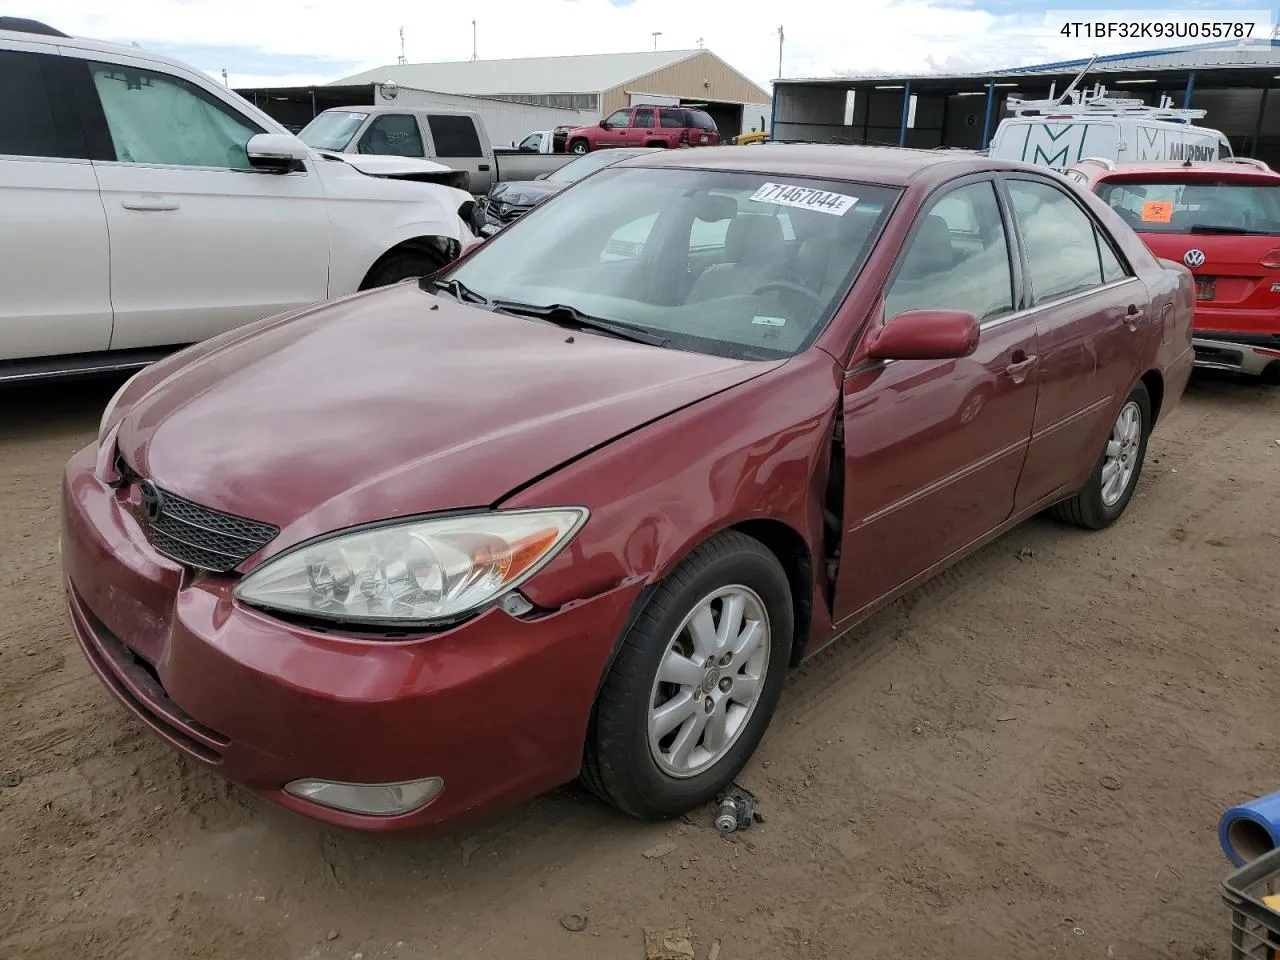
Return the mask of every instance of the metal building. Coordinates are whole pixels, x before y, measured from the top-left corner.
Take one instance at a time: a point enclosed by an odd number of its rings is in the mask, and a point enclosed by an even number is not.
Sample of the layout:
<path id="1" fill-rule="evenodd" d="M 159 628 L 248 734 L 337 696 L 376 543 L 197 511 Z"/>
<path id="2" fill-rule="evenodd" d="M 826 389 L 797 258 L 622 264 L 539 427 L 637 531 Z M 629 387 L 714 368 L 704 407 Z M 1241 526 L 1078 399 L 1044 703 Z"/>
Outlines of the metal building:
<path id="1" fill-rule="evenodd" d="M 1042 100 L 1062 91 L 1088 62 L 1087 58 L 1035 66 L 961 75 L 876 76 L 776 80 L 773 139 L 886 144 L 922 148 L 952 147 L 984 150 L 1005 112 L 1008 96 Z M 1084 82 L 1104 84 L 1115 96 L 1138 98 L 1155 105 L 1167 93 L 1178 104 L 1208 111 L 1202 123 L 1226 134 L 1235 152 L 1280 166 L 1280 95 L 1269 97 L 1270 87 L 1280 79 L 1280 40 L 1207 44 L 1099 57 Z"/>
<path id="2" fill-rule="evenodd" d="M 770 94 L 707 49 L 688 50 L 387 65 L 336 81 L 338 85 L 393 82 L 401 87 L 496 99 L 547 107 L 592 112 L 597 118 L 635 102 L 704 105 L 726 138 L 746 130 L 765 128 L 770 112 Z"/>

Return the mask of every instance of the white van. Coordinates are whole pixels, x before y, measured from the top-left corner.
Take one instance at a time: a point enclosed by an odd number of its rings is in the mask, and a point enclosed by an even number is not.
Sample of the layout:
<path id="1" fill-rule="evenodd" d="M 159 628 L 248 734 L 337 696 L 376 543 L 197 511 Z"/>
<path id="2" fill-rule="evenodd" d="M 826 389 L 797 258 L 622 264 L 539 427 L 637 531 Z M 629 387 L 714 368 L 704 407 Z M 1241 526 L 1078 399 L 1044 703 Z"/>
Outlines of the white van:
<path id="1" fill-rule="evenodd" d="M 1080 103 L 1063 104 L 1052 101 L 1025 101 L 1010 99 L 1008 106 L 1016 115 L 1002 120 L 989 149 L 990 157 L 1034 164 L 1061 170 L 1090 157 L 1118 162 L 1141 161 L 1213 161 L 1233 156 L 1227 137 L 1215 129 L 1192 125 L 1190 121 L 1204 117 L 1204 110 L 1174 109 L 1168 98 L 1158 107 L 1151 107 L 1136 99 L 1107 99 L 1103 96 L 1090 98 Z"/>

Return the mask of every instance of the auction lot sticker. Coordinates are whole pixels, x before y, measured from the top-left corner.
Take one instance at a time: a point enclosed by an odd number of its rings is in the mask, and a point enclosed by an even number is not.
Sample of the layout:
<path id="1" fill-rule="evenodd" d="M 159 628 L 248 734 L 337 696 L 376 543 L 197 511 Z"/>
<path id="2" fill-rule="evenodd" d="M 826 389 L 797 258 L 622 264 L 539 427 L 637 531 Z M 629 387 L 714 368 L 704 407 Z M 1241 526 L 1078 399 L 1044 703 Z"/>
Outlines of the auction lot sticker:
<path id="1" fill-rule="evenodd" d="M 857 197 L 800 186 L 766 182 L 751 196 L 750 201 L 776 204 L 841 216 L 856 204 Z"/>

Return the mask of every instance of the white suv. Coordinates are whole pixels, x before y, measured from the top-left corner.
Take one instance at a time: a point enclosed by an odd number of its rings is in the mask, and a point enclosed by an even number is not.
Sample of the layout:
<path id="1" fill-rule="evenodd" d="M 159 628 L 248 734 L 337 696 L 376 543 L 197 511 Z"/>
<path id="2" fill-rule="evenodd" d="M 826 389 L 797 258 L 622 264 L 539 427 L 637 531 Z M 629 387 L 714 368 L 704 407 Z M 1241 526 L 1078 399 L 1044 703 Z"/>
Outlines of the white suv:
<path id="1" fill-rule="evenodd" d="M 473 239 L 474 201 L 468 192 L 428 180 L 450 171 L 430 161 L 380 157 L 340 157 L 314 151 L 244 100 L 195 69 L 140 49 L 70 38 L 38 23 L 0 17 L 0 381 L 143 366 L 173 349 L 296 307 L 435 271 Z"/>

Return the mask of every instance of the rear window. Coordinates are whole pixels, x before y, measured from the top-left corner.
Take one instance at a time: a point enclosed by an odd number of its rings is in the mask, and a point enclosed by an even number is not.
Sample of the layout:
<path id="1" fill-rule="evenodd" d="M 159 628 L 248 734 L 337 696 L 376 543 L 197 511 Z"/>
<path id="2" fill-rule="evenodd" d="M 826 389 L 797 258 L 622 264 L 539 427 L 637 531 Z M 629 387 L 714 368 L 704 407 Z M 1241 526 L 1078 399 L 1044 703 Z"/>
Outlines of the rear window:
<path id="1" fill-rule="evenodd" d="M 702 111 L 690 110 L 688 113 L 690 124 L 695 128 L 710 131 L 717 131 L 717 126 L 711 117 Z"/>
<path id="2" fill-rule="evenodd" d="M 664 128 L 682 128 L 686 126 L 684 111 L 676 109 L 662 109 L 661 114 L 660 126 Z"/>
<path id="3" fill-rule="evenodd" d="M 1261 234 L 1280 234 L 1280 180 L 1266 181 L 1226 178 L 1215 180 L 1182 181 L 1153 178 L 1149 180 L 1105 180 L 1097 186 L 1097 195 L 1137 231 L 1150 233 Z"/>

